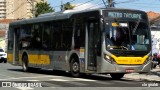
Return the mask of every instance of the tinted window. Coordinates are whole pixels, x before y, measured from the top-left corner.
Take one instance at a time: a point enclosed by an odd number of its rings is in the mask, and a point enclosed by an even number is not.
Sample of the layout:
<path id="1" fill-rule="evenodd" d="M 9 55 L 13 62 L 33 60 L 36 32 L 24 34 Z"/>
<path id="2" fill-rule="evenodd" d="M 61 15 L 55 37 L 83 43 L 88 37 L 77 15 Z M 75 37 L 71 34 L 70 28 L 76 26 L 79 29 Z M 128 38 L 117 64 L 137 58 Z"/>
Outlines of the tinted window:
<path id="1" fill-rule="evenodd" d="M 19 40 L 20 48 L 20 49 L 25 48 L 31 48 L 31 38 L 32 40 L 31 30 L 32 26 L 30 25 L 26 25 L 22 26 L 22 29 L 20 31 L 20 40 L 19 38 L 20 42 Z"/>
<path id="2" fill-rule="evenodd" d="M 72 39 L 73 27 L 71 26 L 73 26 L 71 21 L 67 20 L 63 22 L 63 26 L 62 35 L 62 49 L 65 50 L 70 50 L 71 48 Z"/>
<path id="3" fill-rule="evenodd" d="M 41 25 L 43 25 L 42 36 L 42 48 L 45 50 L 50 50 L 52 46 L 51 41 L 52 43 L 52 35 L 53 37 L 52 32 L 53 30 L 51 28 L 51 23 L 50 22 L 46 22 Z"/>
<path id="4" fill-rule="evenodd" d="M 41 49 L 42 43 L 42 28 L 41 24 L 34 24 L 32 27 L 32 33 L 31 31 L 32 37 L 32 42 L 31 40 L 32 48 L 35 49 Z"/>
<path id="5" fill-rule="evenodd" d="M 13 41 L 14 37 L 13 34 L 14 36 L 13 31 L 13 27 L 9 27 L 8 36 L 8 49 L 11 50 L 13 49 Z"/>
<path id="6" fill-rule="evenodd" d="M 4 50 L 2 49 L 0 49 L 0 52 L 4 52 Z"/>
<path id="7" fill-rule="evenodd" d="M 75 44 L 75 48 L 78 48 L 86 46 L 85 45 L 85 31 L 84 24 L 85 24 L 83 20 L 83 18 L 76 18 L 75 22 L 76 20 L 75 26 L 74 39 Z"/>
<path id="8" fill-rule="evenodd" d="M 53 45 L 53 49 L 56 50 L 60 50 L 62 46 L 61 45 L 62 29 L 62 25 L 61 22 L 53 22 L 52 24 L 54 32 L 53 30 L 53 42 L 54 40 Z"/>

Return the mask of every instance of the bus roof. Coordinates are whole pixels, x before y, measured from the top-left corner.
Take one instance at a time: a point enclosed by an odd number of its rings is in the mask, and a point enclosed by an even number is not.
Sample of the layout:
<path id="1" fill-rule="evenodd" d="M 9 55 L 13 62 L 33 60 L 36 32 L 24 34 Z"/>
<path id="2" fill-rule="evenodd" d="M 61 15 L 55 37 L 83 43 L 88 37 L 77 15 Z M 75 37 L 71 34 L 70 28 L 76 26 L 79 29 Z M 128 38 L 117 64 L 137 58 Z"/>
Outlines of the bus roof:
<path id="1" fill-rule="evenodd" d="M 35 18 L 28 19 L 18 20 L 10 23 L 10 25 L 15 25 L 24 24 L 31 23 L 42 22 L 54 20 L 61 20 L 70 18 L 72 15 L 80 13 L 90 12 L 95 11 L 110 10 L 118 10 L 125 11 L 123 10 L 128 11 L 134 11 L 143 12 L 143 13 L 145 12 L 140 10 L 126 9 L 112 8 L 98 8 L 96 9 L 82 10 L 81 11 L 75 10 L 67 10 L 63 12 L 58 12 L 50 13 L 42 14 Z"/>

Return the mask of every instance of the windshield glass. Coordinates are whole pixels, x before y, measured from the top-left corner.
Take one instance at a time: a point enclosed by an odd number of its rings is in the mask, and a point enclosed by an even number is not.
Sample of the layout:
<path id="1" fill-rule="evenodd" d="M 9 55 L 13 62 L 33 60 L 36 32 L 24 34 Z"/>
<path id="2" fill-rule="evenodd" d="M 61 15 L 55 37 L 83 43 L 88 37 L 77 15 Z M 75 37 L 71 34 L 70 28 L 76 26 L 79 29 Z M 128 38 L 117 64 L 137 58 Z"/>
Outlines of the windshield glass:
<path id="1" fill-rule="evenodd" d="M 2 49 L 0 49 L 0 52 L 4 52 L 4 50 Z"/>
<path id="2" fill-rule="evenodd" d="M 144 51 L 148 49 L 149 45 L 149 32 L 147 23 L 143 22 L 139 21 L 141 20 L 127 21 L 119 21 L 115 20 L 115 21 L 106 22 L 105 25 L 105 30 L 106 36 L 105 34 L 106 38 L 105 36 L 106 44 L 107 46 L 105 47 L 109 50 L 114 50 L 118 49 L 123 50 L 135 50 Z"/>

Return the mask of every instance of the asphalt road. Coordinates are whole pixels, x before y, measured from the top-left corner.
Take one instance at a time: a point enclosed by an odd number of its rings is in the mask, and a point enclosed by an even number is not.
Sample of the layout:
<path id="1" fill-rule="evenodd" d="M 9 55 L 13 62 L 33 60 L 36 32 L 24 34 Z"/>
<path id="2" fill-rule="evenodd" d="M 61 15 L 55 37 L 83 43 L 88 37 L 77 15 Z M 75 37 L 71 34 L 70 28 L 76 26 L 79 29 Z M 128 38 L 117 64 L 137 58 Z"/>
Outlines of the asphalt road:
<path id="1" fill-rule="evenodd" d="M 60 71 L 45 70 L 39 69 L 35 69 L 29 72 L 23 72 L 21 66 L 14 66 L 7 63 L 0 63 L 0 90 L 6 90 L 10 89 L 15 90 L 33 90 L 31 89 L 39 90 L 43 90 L 47 88 L 47 90 L 51 89 L 62 90 L 70 90 L 74 89 L 79 90 L 90 90 L 88 89 L 97 90 L 107 90 L 105 89 L 120 90 L 133 90 L 137 89 L 146 90 L 159 90 L 160 88 L 160 82 L 151 82 L 140 80 L 132 80 L 124 78 L 123 78 L 120 80 L 114 80 L 108 75 L 85 75 L 80 78 L 74 78 L 68 73 Z M 11 84 L 12 88 L 8 88 Z M 153 87 L 148 87 L 149 85 Z M 21 86 L 22 87 L 17 87 L 17 86 Z M 27 87 L 30 86 L 32 87 Z"/>

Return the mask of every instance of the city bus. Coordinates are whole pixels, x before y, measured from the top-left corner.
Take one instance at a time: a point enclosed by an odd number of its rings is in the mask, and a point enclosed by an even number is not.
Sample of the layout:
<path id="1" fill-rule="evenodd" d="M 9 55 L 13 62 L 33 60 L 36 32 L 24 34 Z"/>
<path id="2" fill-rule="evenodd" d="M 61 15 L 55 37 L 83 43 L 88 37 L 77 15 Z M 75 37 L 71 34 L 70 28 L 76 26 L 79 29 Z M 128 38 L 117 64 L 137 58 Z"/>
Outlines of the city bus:
<path id="1" fill-rule="evenodd" d="M 145 73 L 150 71 L 151 67 L 151 60 L 152 56 L 151 49 L 151 36 L 149 24 L 147 15 L 144 11 L 127 9 L 105 8 L 101 8 L 99 9 L 93 9 L 78 11 L 68 11 L 53 13 L 43 14 L 35 18 L 20 20 L 13 22 L 9 24 L 8 39 L 8 55 L 7 59 L 10 64 L 22 66 L 23 71 L 27 71 L 33 68 L 49 69 L 69 72 L 73 77 L 78 77 L 82 74 L 110 74 L 113 79 L 120 79 L 127 73 Z"/>

